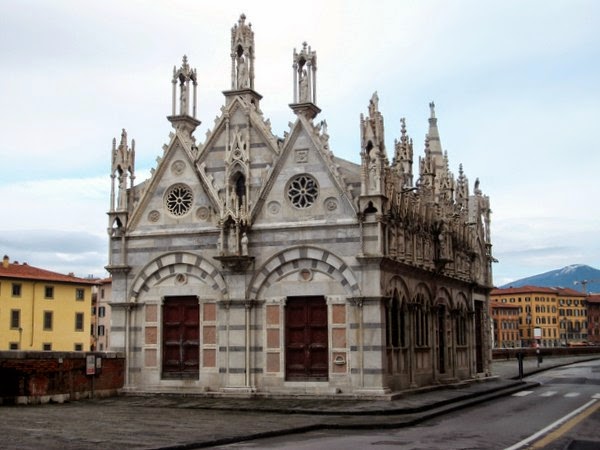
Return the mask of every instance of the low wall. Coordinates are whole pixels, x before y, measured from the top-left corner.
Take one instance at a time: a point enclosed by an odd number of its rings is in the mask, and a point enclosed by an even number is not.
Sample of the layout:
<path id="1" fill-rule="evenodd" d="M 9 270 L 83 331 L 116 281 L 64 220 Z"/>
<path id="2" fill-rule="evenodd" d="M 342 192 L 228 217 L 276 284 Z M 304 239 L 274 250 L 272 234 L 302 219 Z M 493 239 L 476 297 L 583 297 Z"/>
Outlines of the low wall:
<path id="1" fill-rule="evenodd" d="M 600 354 L 600 346 L 578 346 L 576 347 L 541 347 L 539 348 L 541 356 L 572 356 Z M 526 356 L 535 356 L 537 353 L 536 348 L 529 347 L 523 348 L 497 349 L 492 349 L 492 358 L 495 360 L 516 358 L 517 353 L 521 352 Z"/>
<path id="2" fill-rule="evenodd" d="M 43 352 L 1 351 L 0 356 L 0 404 L 35 404 L 53 402 L 62 402 L 84 398 L 103 397 L 117 395 L 124 382 L 125 360 L 123 354 L 110 352 Z M 98 364 L 86 366 L 86 362 L 92 362 L 85 357 L 93 355 Z M 88 374 L 93 370 L 95 374 Z"/>

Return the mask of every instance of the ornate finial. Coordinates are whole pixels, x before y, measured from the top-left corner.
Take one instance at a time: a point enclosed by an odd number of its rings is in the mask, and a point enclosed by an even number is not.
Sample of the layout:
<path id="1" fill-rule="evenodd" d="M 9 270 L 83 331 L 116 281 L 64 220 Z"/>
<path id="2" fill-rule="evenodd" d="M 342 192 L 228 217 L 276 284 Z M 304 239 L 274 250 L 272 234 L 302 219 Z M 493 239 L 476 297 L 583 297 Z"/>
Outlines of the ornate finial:
<path id="1" fill-rule="evenodd" d="M 378 96 L 377 91 L 375 91 L 372 96 L 369 103 L 369 114 L 372 119 L 375 115 L 375 113 L 379 111 L 378 108 L 379 97 Z"/>
<path id="2" fill-rule="evenodd" d="M 121 140 L 120 144 L 121 146 L 126 147 L 127 145 L 127 133 L 125 129 L 123 127 L 121 135 Z"/>
<path id="3" fill-rule="evenodd" d="M 243 12 L 240 16 L 240 17 L 239 21 L 240 25 L 244 24 L 246 17 L 246 16 Z"/>
<path id="4" fill-rule="evenodd" d="M 400 120 L 401 126 L 401 140 L 404 142 L 406 138 L 406 120 L 403 116 Z"/>
<path id="5" fill-rule="evenodd" d="M 433 101 L 429 103 L 430 111 L 430 116 L 431 118 L 435 118 L 435 105 Z"/>

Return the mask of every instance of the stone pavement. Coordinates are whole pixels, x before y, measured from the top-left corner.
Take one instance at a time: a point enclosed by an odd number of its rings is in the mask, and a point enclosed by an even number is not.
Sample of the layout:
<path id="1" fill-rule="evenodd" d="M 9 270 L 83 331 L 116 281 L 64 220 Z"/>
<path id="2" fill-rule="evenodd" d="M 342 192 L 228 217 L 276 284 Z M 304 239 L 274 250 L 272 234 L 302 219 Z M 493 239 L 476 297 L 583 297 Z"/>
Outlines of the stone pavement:
<path id="1" fill-rule="evenodd" d="M 158 395 L 148 396 L 131 396 L 32 406 L 0 406 L 0 448 L 39 449 L 121 449 L 125 448 L 156 449 L 160 448 L 183 449 L 200 448 L 250 439 L 323 429 L 394 428 L 413 425 L 427 419 L 506 395 L 531 387 L 531 383 L 518 380 L 518 367 L 516 359 L 493 361 L 494 378 L 486 381 L 459 384 L 438 389 L 430 389 L 404 395 L 395 400 L 375 401 L 340 399 L 271 399 L 263 398 L 245 399 Z M 525 374 L 575 362 L 599 358 L 599 356 L 546 358 L 539 369 L 535 358 L 526 358 L 524 362 Z"/>

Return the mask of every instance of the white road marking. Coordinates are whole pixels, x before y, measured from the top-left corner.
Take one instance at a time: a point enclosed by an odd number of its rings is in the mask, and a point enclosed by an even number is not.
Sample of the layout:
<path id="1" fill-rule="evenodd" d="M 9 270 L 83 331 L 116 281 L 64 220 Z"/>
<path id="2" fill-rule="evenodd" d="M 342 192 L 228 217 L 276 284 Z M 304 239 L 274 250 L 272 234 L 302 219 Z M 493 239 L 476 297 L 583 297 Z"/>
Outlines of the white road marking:
<path id="1" fill-rule="evenodd" d="M 599 400 L 597 399 L 593 399 L 588 402 L 570 413 L 566 415 L 539 431 L 525 439 L 517 443 L 510 447 L 508 447 L 504 450 L 516 450 L 527 445 L 532 442 L 536 440 L 540 437 L 544 435 L 553 429 L 556 428 L 569 420 L 573 417 L 579 414 L 594 404 Z"/>
<path id="2" fill-rule="evenodd" d="M 557 391 L 547 391 L 539 395 L 542 397 L 549 397 L 553 396 L 557 394 Z"/>
<path id="3" fill-rule="evenodd" d="M 533 391 L 528 391 L 524 390 L 513 394 L 511 395 L 514 396 L 521 397 L 529 395 L 533 393 Z"/>
<path id="4" fill-rule="evenodd" d="M 600 393 L 596 394 L 595 394 L 591 397 L 594 399 L 600 399 Z"/>
<path id="5" fill-rule="evenodd" d="M 571 392 L 566 394 L 565 393 L 564 397 L 576 397 L 580 395 L 580 393 L 576 392 Z"/>

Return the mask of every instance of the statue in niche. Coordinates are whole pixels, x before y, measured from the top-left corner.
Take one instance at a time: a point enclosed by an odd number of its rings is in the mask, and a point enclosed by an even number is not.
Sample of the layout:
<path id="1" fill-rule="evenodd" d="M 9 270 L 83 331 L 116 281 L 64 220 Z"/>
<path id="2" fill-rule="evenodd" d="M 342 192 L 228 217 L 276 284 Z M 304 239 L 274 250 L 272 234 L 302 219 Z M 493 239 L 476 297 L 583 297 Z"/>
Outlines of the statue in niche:
<path id="1" fill-rule="evenodd" d="M 180 110 L 181 115 L 182 115 L 186 114 L 187 110 L 187 87 L 183 79 L 180 83 L 180 106 L 181 112 Z"/>
<path id="2" fill-rule="evenodd" d="M 248 256 L 248 238 L 246 233 L 244 232 L 242 236 L 241 241 L 242 255 L 244 256 Z"/>
<path id="3" fill-rule="evenodd" d="M 238 58 L 237 73 L 237 84 L 238 89 L 243 89 L 248 88 L 249 84 L 248 83 L 249 79 L 248 74 L 248 69 L 245 57 L 242 55 Z"/>
<path id="4" fill-rule="evenodd" d="M 234 228 L 230 226 L 228 232 L 228 253 L 233 255 L 238 254 L 238 244 L 235 230 Z"/>
<path id="5" fill-rule="evenodd" d="M 300 103 L 305 103 L 310 102 L 309 88 L 308 81 L 308 73 L 305 67 L 300 73 L 299 86 L 299 97 Z"/>
<path id="6" fill-rule="evenodd" d="M 126 209 L 127 182 L 127 177 L 126 172 L 120 172 L 118 177 L 119 181 L 118 197 L 118 201 L 119 209 L 122 210 Z"/>
<path id="7" fill-rule="evenodd" d="M 374 146 L 369 152 L 369 174 L 370 188 L 375 192 L 378 188 L 378 179 L 377 160 L 378 148 Z"/>
<path id="8" fill-rule="evenodd" d="M 217 240 L 217 250 L 220 256 L 221 254 L 221 257 L 224 253 L 223 249 L 223 245 L 222 240 L 220 235 Z"/>

